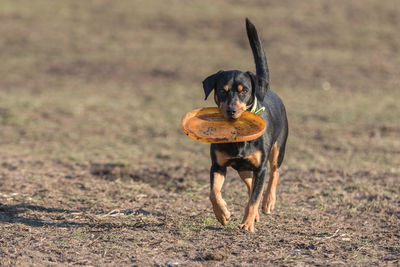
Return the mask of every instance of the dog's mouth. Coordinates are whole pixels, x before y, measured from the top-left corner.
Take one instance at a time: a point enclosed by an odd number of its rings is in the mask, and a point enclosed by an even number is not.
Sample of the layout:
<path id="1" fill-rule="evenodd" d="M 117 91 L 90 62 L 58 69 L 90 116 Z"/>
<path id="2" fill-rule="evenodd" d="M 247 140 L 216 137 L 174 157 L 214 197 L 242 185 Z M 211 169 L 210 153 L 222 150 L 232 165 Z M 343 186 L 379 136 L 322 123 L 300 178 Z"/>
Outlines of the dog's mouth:
<path id="1" fill-rule="evenodd" d="M 228 118 L 230 120 L 236 120 L 240 118 L 240 115 L 239 114 L 235 114 L 233 115 L 228 115 L 227 119 Z"/>
<path id="2" fill-rule="evenodd" d="M 219 107 L 220 111 L 224 117 L 228 120 L 232 120 L 233 121 L 239 119 L 243 113 L 243 112 L 245 109 L 239 105 L 234 106 L 230 106 L 225 102 L 223 102 L 219 104 Z"/>
<path id="3" fill-rule="evenodd" d="M 231 121 L 235 121 L 235 120 L 239 119 L 242 114 L 242 112 L 234 112 L 226 110 L 222 110 L 222 112 L 221 112 L 226 119 Z"/>

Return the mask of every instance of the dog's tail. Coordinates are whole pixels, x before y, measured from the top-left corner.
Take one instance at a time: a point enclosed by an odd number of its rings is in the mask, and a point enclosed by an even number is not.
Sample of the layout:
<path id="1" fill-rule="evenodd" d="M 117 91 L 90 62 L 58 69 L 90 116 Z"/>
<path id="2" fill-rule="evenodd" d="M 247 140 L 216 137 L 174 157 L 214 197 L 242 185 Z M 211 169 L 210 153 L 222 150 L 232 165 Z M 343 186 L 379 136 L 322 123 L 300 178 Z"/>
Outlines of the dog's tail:
<path id="1" fill-rule="evenodd" d="M 253 54 L 256 67 L 256 75 L 264 79 L 269 83 L 269 71 L 267 63 L 267 59 L 260 39 L 258 35 L 257 31 L 255 27 L 250 21 L 247 17 L 246 20 L 246 28 L 249 41 Z"/>

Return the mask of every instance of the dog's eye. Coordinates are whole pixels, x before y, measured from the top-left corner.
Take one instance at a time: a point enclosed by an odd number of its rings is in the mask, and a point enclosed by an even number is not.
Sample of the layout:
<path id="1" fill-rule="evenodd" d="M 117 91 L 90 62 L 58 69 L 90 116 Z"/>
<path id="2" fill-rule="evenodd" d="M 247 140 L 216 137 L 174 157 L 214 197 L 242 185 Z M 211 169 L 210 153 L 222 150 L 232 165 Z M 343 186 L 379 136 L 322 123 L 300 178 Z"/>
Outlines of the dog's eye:
<path id="1" fill-rule="evenodd" d="M 248 93 L 248 89 L 247 88 L 243 88 L 241 92 L 243 94 L 247 94 Z"/>

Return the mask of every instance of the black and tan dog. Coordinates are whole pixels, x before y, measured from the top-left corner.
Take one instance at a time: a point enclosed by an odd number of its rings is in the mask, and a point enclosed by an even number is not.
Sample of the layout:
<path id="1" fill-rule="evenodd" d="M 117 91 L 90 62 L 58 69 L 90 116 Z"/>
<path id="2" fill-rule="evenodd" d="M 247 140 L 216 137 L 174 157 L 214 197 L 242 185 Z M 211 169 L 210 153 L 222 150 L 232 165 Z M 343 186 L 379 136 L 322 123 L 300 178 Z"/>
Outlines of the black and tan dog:
<path id="1" fill-rule="evenodd" d="M 259 220 L 258 210 L 266 179 L 268 161 L 270 166 L 268 185 L 263 197 L 262 206 L 263 213 L 269 213 L 274 209 L 276 198 L 276 189 L 279 176 L 278 169 L 283 161 L 288 133 L 288 125 L 285 108 L 281 100 L 269 87 L 269 73 L 265 53 L 254 25 L 246 18 L 246 28 L 256 67 L 256 73 L 237 71 L 239 70 L 220 71 L 206 78 L 203 82 L 205 98 L 214 90 L 214 99 L 221 112 L 226 118 L 231 120 L 238 119 L 244 111 L 248 110 L 260 115 L 266 122 L 266 132 L 259 138 L 251 141 L 236 143 L 211 144 L 211 156 L 212 164 L 210 172 L 211 191 L 210 197 L 216 217 L 222 225 L 226 225 L 231 216 L 222 197 L 221 191 L 226 175 L 226 168 L 230 166 L 237 170 L 240 176 L 247 186 L 249 194 L 249 200 L 242 223 L 240 227 L 246 230 L 254 231 L 254 222 Z"/>

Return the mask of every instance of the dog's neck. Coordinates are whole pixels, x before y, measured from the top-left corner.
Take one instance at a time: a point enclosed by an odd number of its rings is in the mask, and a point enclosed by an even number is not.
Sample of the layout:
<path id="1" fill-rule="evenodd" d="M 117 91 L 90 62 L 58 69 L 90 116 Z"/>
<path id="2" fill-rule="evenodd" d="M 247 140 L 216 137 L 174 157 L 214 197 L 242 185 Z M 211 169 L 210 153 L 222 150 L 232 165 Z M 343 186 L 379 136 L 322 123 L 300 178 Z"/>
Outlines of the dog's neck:
<path id="1" fill-rule="evenodd" d="M 253 103 L 248 106 L 247 105 L 247 110 L 250 109 L 250 113 L 251 112 L 258 115 L 262 113 L 265 109 L 265 107 L 261 107 L 260 109 L 257 109 L 258 103 L 257 98 L 255 95 L 254 98 Z"/>

